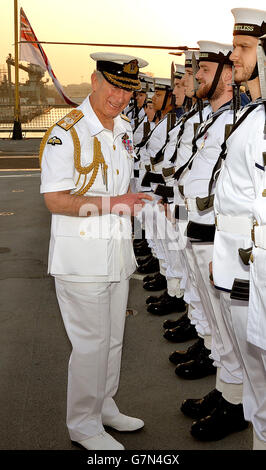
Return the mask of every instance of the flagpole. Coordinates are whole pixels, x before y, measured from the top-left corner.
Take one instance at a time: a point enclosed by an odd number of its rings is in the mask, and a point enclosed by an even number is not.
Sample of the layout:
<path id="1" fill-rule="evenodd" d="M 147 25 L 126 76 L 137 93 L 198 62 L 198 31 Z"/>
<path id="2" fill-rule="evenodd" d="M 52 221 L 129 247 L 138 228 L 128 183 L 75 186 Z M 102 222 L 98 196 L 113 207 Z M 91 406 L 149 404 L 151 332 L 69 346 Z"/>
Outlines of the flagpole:
<path id="1" fill-rule="evenodd" d="M 12 138 L 14 140 L 22 140 L 22 132 L 20 118 L 20 108 L 19 85 L 19 71 L 18 48 L 18 0 L 14 0 L 14 28 L 15 50 L 15 99 L 14 118 L 14 122 Z"/>
<path id="2" fill-rule="evenodd" d="M 30 41 L 31 44 L 37 44 L 60 45 L 76 45 L 80 46 L 82 45 L 86 46 L 109 47 L 117 47 L 122 48 L 120 47 L 129 48 L 143 48 L 148 49 L 175 50 L 186 51 L 191 50 L 199 50 L 199 48 L 195 48 L 193 47 L 191 48 L 187 46 L 165 46 L 149 45 L 117 44 L 112 44 L 92 43 L 70 42 L 64 42 L 42 41 Z M 19 41 L 20 45 L 24 43 L 28 45 L 29 41 Z"/>

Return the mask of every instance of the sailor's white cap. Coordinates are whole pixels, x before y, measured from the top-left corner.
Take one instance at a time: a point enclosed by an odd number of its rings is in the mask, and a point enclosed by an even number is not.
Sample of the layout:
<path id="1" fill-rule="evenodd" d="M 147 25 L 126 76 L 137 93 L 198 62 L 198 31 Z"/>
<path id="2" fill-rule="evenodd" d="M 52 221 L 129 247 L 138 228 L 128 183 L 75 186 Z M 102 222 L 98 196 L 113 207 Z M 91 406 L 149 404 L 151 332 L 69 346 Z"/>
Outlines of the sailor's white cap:
<path id="1" fill-rule="evenodd" d="M 199 59 L 199 52 L 196 48 L 195 50 L 190 50 L 184 51 L 185 57 L 185 68 L 191 68 L 192 66 L 192 57 L 193 51 L 197 60 Z"/>
<path id="2" fill-rule="evenodd" d="M 140 91 L 148 93 L 149 92 L 153 92 L 153 87 L 154 83 L 153 82 L 153 78 L 145 74 L 140 72 L 139 75 L 139 79 L 141 83 L 141 90 L 138 91 Z"/>
<path id="3" fill-rule="evenodd" d="M 175 67 L 174 78 L 181 79 L 182 79 L 185 73 L 185 66 L 180 64 L 175 64 Z"/>
<path id="4" fill-rule="evenodd" d="M 162 78 L 158 77 L 153 79 L 154 81 L 154 89 L 157 90 L 171 90 L 172 88 L 172 86 L 171 79 L 166 78 Z"/>
<path id="5" fill-rule="evenodd" d="M 233 31 L 233 35 L 246 35 L 258 37 L 263 36 L 266 32 L 266 10 L 262 10 L 247 8 L 236 8 L 231 10 L 234 17 L 234 22 L 235 22 Z"/>
<path id="6" fill-rule="evenodd" d="M 232 52 L 233 48 L 232 44 L 225 44 L 216 42 L 208 41 L 203 41 L 201 40 L 197 42 L 200 48 L 199 55 L 199 62 L 201 61 L 214 62 L 218 63 L 222 61 L 225 63 L 232 64 L 229 57 Z M 224 57 L 228 58 L 224 61 Z"/>
<path id="7" fill-rule="evenodd" d="M 106 80 L 115 86 L 131 91 L 140 90 L 141 86 L 139 78 L 139 68 L 142 68 L 148 65 L 148 62 L 138 57 L 129 55 L 106 52 L 99 52 L 90 54 L 91 58 L 96 61 L 97 65 L 96 66 L 97 70 L 101 72 Z"/>

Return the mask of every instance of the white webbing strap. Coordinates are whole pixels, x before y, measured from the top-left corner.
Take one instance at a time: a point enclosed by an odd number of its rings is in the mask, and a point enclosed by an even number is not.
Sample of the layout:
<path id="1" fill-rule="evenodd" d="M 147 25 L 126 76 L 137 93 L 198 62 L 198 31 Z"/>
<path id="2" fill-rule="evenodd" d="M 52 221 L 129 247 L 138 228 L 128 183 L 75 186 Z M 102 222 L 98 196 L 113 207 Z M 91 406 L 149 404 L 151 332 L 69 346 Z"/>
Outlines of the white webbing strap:
<path id="1" fill-rule="evenodd" d="M 215 218 L 215 222 L 216 228 L 218 231 L 222 231 L 241 235 L 245 235 L 250 236 L 252 228 L 253 228 L 253 221 L 247 217 L 243 216 L 244 217 L 238 217 L 227 215 L 217 214 Z"/>
<path id="2" fill-rule="evenodd" d="M 197 205 L 196 203 L 196 199 L 194 198 L 185 198 L 185 206 L 188 212 L 193 212 L 198 211 Z"/>
<path id="3" fill-rule="evenodd" d="M 266 225 L 254 225 L 254 227 L 252 231 L 252 239 L 256 247 L 263 248 L 261 249 L 266 249 Z"/>

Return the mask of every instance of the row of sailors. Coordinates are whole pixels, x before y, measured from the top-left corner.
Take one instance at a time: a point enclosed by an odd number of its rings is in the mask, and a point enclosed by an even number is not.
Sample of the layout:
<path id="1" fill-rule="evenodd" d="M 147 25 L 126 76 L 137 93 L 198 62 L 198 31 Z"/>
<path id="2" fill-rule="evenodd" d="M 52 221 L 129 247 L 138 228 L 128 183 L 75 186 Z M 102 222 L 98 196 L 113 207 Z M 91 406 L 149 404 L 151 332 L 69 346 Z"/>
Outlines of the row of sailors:
<path id="1" fill-rule="evenodd" d="M 135 173 L 132 189 L 137 192 L 152 192 L 154 200 L 146 205 L 138 217 L 145 231 L 146 242 L 135 241 L 135 254 L 145 254 L 145 242 L 152 253 L 151 260 L 138 268 L 139 272 L 149 273 L 149 266 L 159 265 L 160 273 L 149 278 L 146 287 L 151 290 L 168 286 L 164 296 L 148 298 L 148 311 L 159 316 L 172 312 L 183 312 L 179 319 L 165 321 L 165 338 L 176 343 L 195 338 L 199 339 L 186 353 L 174 352 L 169 359 L 177 365 L 176 374 L 184 378 L 196 378 L 216 373 L 216 387 L 202 399 L 187 399 L 181 406 L 182 412 L 196 419 L 191 428 L 192 435 L 201 440 L 221 439 L 232 432 L 246 429 L 250 421 L 253 426 L 253 449 L 266 449 L 266 332 L 265 259 L 266 255 L 265 206 L 266 187 L 265 168 L 266 145 L 265 128 L 265 96 L 261 99 L 263 80 L 265 88 L 265 69 L 258 72 L 261 56 L 265 59 L 265 39 L 260 39 L 266 32 L 266 11 L 238 8 L 232 10 L 235 22 L 233 46 L 209 41 L 198 41 L 199 51 L 186 51 L 184 77 L 175 77 L 175 90 L 169 81 L 156 84 L 152 101 L 154 115 L 148 110 L 146 102 L 139 120 L 150 123 L 149 133 L 136 134 L 134 143 L 136 156 Z M 180 107 L 178 88 L 183 88 L 187 100 L 192 100 L 192 107 L 178 118 L 173 105 L 172 95 L 177 96 L 176 108 Z M 239 84 L 245 84 L 247 93 L 239 93 Z M 195 76 L 195 57 L 198 58 L 198 70 Z M 195 95 L 195 78 L 200 82 Z M 138 129 L 133 118 L 133 129 Z M 232 62 L 234 66 L 234 79 L 232 75 Z"/>

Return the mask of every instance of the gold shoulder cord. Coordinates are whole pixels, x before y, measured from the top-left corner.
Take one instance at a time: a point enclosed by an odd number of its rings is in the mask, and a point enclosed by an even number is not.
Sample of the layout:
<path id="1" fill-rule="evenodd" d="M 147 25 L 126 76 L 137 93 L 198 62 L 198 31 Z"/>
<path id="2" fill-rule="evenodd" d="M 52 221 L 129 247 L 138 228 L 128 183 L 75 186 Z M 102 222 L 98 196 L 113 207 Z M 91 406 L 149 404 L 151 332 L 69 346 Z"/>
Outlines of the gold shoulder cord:
<path id="1" fill-rule="evenodd" d="M 55 123 L 54 125 L 49 128 L 48 129 L 45 133 L 43 137 L 40 145 L 39 160 L 40 170 L 41 168 L 42 159 L 43 155 L 43 152 L 49 136 L 51 132 L 56 125 Z"/>
<path id="2" fill-rule="evenodd" d="M 101 151 L 101 145 L 98 139 L 94 136 L 93 162 L 87 167 L 82 167 L 80 159 L 80 143 L 76 132 L 74 128 L 70 129 L 74 144 L 74 157 L 75 167 L 79 174 L 78 181 L 77 179 L 76 185 L 78 184 L 81 175 L 84 175 L 84 180 L 82 185 L 80 189 L 73 194 L 78 195 L 84 195 L 91 187 L 94 183 L 100 166 L 101 164 L 102 168 L 103 179 L 107 188 L 107 173 L 108 165 L 106 165 L 104 158 Z M 91 172 L 93 170 L 92 176 L 87 184 L 87 174 Z"/>
<path id="3" fill-rule="evenodd" d="M 70 131 L 73 140 L 74 148 L 74 161 L 75 167 L 79 175 L 76 185 L 77 185 L 80 179 L 81 175 L 84 175 L 84 180 L 81 188 L 74 193 L 76 195 L 84 195 L 90 188 L 94 184 L 100 165 L 102 166 L 103 179 L 107 189 L 107 172 L 108 166 L 105 162 L 104 158 L 101 151 L 101 145 L 98 139 L 94 136 L 94 145 L 93 162 L 87 167 L 81 167 L 81 153 L 80 142 L 76 131 L 73 126 Z M 46 132 L 41 142 L 40 147 L 39 160 L 41 169 L 41 165 L 43 154 L 43 152 L 49 136 L 51 132 L 56 125 L 57 124 L 53 124 Z M 87 176 L 93 169 L 93 173 L 87 185 Z"/>

